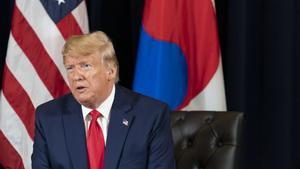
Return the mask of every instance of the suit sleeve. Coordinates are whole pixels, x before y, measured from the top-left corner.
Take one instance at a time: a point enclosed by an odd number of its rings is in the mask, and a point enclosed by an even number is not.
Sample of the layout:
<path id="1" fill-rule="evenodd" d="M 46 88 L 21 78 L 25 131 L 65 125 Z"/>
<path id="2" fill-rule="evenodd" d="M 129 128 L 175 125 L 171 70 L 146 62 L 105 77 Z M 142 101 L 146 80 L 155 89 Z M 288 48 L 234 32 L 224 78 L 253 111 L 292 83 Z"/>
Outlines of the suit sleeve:
<path id="1" fill-rule="evenodd" d="M 35 122 L 35 132 L 33 148 L 33 153 L 31 157 L 32 163 L 32 169 L 47 169 L 51 168 L 49 162 L 48 157 L 47 146 L 45 137 L 42 126 L 40 122 L 40 117 L 39 117 L 41 113 L 39 108 L 38 107 L 36 111 Z"/>
<path id="2" fill-rule="evenodd" d="M 175 162 L 174 158 L 173 145 L 171 129 L 170 118 L 170 110 L 169 110 L 166 105 L 159 114 L 154 123 L 154 126 L 150 141 L 148 161 L 148 169 L 175 169 Z"/>

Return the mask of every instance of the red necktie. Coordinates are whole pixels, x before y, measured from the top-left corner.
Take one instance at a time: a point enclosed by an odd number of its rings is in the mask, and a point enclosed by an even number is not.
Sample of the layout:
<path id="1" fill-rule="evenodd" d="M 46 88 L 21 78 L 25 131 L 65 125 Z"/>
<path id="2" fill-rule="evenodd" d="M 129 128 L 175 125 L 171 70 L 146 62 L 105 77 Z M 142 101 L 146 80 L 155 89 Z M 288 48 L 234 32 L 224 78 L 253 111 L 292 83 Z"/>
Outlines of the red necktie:
<path id="1" fill-rule="evenodd" d="M 101 114 L 96 110 L 92 110 L 89 114 L 92 118 L 91 122 L 89 126 L 88 134 L 87 139 L 87 146 L 89 165 L 89 169 L 103 169 L 104 157 L 105 146 L 104 139 L 101 127 L 100 126 L 97 121 L 97 118 L 101 116 Z"/>

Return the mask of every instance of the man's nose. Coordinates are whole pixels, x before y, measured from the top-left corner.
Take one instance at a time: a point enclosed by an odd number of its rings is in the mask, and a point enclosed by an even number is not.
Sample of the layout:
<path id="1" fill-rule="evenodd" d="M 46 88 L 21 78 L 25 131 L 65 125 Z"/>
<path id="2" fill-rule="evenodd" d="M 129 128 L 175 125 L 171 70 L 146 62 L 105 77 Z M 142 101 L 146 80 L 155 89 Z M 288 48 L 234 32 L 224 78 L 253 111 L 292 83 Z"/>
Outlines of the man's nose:
<path id="1" fill-rule="evenodd" d="M 74 72 L 73 73 L 73 80 L 79 81 L 77 80 L 83 80 L 84 78 L 82 71 L 82 70 L 79 69 L 81 68 L 75 68 Z"/>

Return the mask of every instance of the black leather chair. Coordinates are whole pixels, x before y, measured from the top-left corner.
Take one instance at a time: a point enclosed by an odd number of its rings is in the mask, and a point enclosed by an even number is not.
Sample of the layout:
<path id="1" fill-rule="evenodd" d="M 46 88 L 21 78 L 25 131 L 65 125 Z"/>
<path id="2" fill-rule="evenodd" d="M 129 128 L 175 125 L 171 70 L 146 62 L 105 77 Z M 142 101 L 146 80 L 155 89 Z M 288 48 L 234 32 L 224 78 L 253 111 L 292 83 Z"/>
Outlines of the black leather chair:
<path id="1" fill-rule="evenodd" d="M 239 155 L 239 147 L 241 140 L 241 132 L 242 128 L 243 114 L 238 112 L 224 112 L 202 111 L 172 111 L 171 121 L 174 145 L 175 147 L 175 157 L 177 169 L 236 169 Z"/>

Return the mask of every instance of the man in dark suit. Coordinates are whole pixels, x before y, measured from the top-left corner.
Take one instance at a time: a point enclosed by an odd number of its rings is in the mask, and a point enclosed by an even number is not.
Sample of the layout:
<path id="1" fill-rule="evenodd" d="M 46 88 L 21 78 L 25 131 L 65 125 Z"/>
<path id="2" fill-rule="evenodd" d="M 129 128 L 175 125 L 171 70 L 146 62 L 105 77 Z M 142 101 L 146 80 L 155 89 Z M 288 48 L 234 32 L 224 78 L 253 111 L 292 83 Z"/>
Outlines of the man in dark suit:
<path id="1" fill-rule="evenodd" d="M 102 32 L 98 31 L 90 34 L 71 37 L 66 43 L 63 50 L 64 64 L 66 68 L 71 93 L 54 100 L 50 101 L 39 106 L 36 111 L 35 134 L 32 158 L 32 169 L 106 169 L 175 169 L 171 131 L 170 124 L 170 111 L 166 105 L 156 100 L 141 95 L 128 90 L 116 84 L 118 80 L 118 64 L 114 49 L 112 44 L 108 37 Z"/>

